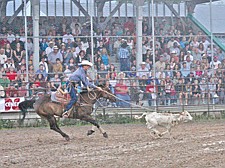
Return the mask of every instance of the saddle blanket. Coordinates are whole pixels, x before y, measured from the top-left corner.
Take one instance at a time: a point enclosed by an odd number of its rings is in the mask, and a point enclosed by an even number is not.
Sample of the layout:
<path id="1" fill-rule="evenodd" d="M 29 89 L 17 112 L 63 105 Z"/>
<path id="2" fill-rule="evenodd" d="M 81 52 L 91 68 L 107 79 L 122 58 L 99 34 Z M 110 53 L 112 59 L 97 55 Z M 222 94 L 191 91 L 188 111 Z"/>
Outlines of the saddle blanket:
<path id="1" fill-rule="evenodd" d="M 64 96 L 61 92 L 57 91 L 55 92 L 51 92 L 51 101 L 60 103 L 64 105 L 69 103 L 70 99 L 71 99 L 69 95 L 70 94 L 65 94 Z"/>

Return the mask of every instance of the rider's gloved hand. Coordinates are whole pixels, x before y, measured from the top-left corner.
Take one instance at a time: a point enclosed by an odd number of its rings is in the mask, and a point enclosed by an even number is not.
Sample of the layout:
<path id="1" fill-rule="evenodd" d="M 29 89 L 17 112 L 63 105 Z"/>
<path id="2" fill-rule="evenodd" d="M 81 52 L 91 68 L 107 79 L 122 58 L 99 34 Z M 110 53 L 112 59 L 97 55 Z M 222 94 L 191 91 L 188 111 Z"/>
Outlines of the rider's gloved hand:
<path id="1" fill-rule="evenodd" d="M 97 87 L 95 88 L 99 90 L 99 91 L 103 91 L 101 87 Z"/>
<path id="2" fill-rule="evenodd" d="M 91 88 L 89 87 L 87 87 L 88 92 L 92 91 L 91 90 Z"/>

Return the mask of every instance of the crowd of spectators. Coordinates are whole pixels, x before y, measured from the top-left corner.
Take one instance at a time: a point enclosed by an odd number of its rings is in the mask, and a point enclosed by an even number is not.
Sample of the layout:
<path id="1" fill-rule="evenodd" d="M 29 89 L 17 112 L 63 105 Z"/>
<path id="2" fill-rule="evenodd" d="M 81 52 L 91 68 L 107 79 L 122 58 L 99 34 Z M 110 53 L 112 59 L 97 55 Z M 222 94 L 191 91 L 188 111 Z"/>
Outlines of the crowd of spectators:
<path id="1" fill-rule="evenodd" d="M 81 61 L 86 59 L 94 62 L 94 68 L 87 73 L 91 80 L 99 84 L 109 82 L 112 91 L 119 97 L 129 102 L 133 100 L 137 104 L 141 104 L 140 100 L 148 100 L 149 106 L 153 105 L 192 104 L 194 99 L 197 104 L 210 102 L 216 98 L 216 103 L 225 103 L 225 87 L 224 83 L 225 67 L 225 56 L 221 49 L 214 45 L 212 51 L 210 43 L 205 35 L 200 31 L 195 33 L 190 22 L 183 23 L 179 18 L 174 19 L 172 24 L 169 19 L 158 19 L 155 23 L 155 51 L 153 51 L 153 42 L 151 28 L 146 18 L 143 21 L 143 32 L 142 49 L 143 61 L 138 67 L 136 64 L 136 26 L 134 18 L 128 18 L 125 20 L 116 17 L 105 27 L 103 27 L 105 18 L 101 17 L 99 23 L 94 25 L 94 43 L 91 45 L 90 34 L 90 22 L 87 20 L 80 21 L 77 17 L 71 19 L 67 18 L 62 18 L 50 17 L 40 22 L 40 40 L 39 49 L 40 55 L 39 70 L 34 70 L 33 56 L 34 52 L 32 34 L 32 19 L 28 19 L 28 39 L 26 45 L 23 22 L 21 18 L 16 19 L 12 25 L 2 24 L 0 32 L 0 60 L 1 66 L 0 79 L 0 83 L 5 92 L 5 97 L 27 96 L 31 96 L 38 90 L 55 91 L 58 87 L 63 85 L 71 73 L 75 71 Z M 118 106 L 129 107 L 129 103 L 117 102 Z M 26 53 L 28 53 L 28 74 L 26 68 Z M 114 67 L 114 59 L 121 65 L 118 67 Z M 155 65 L 153 62 L 153 52 L 155 56 Z M 94 49 L 94 54 L 92 58 L 92 45 Z M 29 94 L 26 92 L 28 86 Z"/>

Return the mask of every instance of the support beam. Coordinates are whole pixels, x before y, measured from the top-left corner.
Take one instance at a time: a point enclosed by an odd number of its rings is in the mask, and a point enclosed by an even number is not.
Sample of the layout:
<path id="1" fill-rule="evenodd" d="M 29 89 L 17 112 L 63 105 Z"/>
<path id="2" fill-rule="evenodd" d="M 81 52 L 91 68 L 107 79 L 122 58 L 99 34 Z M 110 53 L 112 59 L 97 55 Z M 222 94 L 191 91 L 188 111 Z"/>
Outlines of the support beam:
<path id="1" fill-rule="evenodd" d="M 112 10 L 110 14 L 105 20 L 103 23 L 98 23 L 103 25 L 103 29 L 105 29 L 105 28 L 108 23 L 112 18 L 113 16 L 122 5 L 123 3 L 125 3 L 120 0 L 116 7 Z"/>
<path id="2" fill-rule="evenodd" d="M 95 3 L 97 4 L 97 11 L 98 23 L 99 21 L 101 16 L 103 16 L 103 8 L 105 4 L 104 0 L 103 2 L 99 2 Z"/>
<path id="3" fill-rule="evenodd" d="M 193 14 L 194 12 L 195 6 L 196 8 L 196 3 L 192 2 L 186 2 L 188 14 Z"/>
<path id="4" fill-rule="evenodd" d="M 136 49 L 137 49 L 136 56 L 136 64 L 137 70 L 139 66 L 142 61 L 143 57 L 142 52 L 142 30 L 143 14 L 143 10 L 142 6 L 144 2 L 142 3 L 140 3 L 141 1 L 136 0 L 136 4 L 135 2 L 136 8 L 136 34 L 137 38 Z"/>
<path id="5" fill-rule="evenodd" d="M 32 15 L 33 21 L 33 37 L 34 35 L 33 42 L 34 49 L 35 53 L 34 51 L 33 63 L 35 71 L 39 68 L 39 21 L 40 11 L 39 0 L 32 0 L 32 5 L 33 17 Z"/>
<path id="6" fill-rule="evenodd" d="M 20 13 L 24 6 L 23 2 L 17 9 L 13 15 L 13 17 L 12 15 L 8 21 L 8 24 L 11 24 L 15 18 L 16 18 L 19 13 L 19 11 Z M 26 0 L 26 4 L 28 1 L 30 0 Z"/>
<path id="7" fill-rule="evenodd" d="M 76 0 L 72 0 L 72 2 L 80 9 L 78 10 L 82 10 L 80 11 L 86 16 L 84 17 L 90 18 L 90 16 L 86 10 L 81 6 L 80 2 L 79 2 Z"/>
<path id="8" fill-rule="evenodd" d="M 173 8 L 173 6 L 165 1 L 164 4 L 165 2 L 165 4 L 177 18 L 180 18 L 182 23 L 186 26 L 186 25 L 185 21 L 181 18 L 177 11 Z"/>
<path id="9" fill-rule="evenodd" d="M 2 22 L 6 15 L 6 9 L 7 1 L 4 1 L 0 2 L 0 11 L 1 9 L 0 14 L 0 21 Z"/>

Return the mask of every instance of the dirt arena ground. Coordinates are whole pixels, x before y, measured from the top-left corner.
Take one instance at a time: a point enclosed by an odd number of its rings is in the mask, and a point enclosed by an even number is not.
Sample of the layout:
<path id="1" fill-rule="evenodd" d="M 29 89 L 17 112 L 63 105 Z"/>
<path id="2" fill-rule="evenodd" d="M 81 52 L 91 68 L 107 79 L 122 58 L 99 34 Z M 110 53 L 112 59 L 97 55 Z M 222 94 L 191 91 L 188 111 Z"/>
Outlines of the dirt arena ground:
<path id="1" fill-rule="evenodd" d="M 104 138 L 97 130 L 94 135 L 87 137 L 86 133 L 90 126 L 80 126 L 62 127 L 62 130 L 70 135 L 71 141 L 67 142 L 59 135 L 48 128 L 28 128 L 0 130 L 0 168 L 87 168 L 137 168 L 141 167 L 152 168 L 220 168 L 225 168 L 225 120 L 208 121 L 187 123 L 173 127 L 172 134 L 175 138 L 171 140 L 167 137 L 155 140 L 152 139 L 145 125 L 143 124 L 109 125 L 103 125 L 109 136 L 108 140 Z"/>

